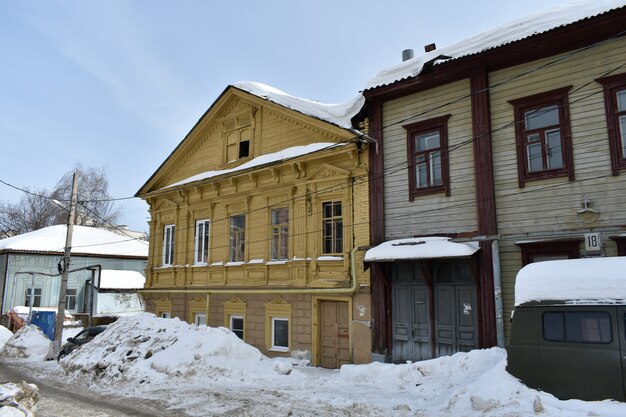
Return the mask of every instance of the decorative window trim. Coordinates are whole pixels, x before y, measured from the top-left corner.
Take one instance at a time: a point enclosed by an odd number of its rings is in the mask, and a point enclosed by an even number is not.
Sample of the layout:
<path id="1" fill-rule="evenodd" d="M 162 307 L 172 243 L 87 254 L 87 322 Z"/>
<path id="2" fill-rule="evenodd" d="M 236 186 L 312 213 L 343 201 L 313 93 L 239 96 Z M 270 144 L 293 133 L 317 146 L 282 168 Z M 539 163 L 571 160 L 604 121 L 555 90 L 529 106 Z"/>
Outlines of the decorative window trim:
<path id="1" fill-rule="evenodd" d="M 571 126 L 569 112 L 568 92 L 573 86 L 565 87 L 509 101 L 514 108 L 514 115 L 516 138 L 518 177 L 519 187 L 523 188 L 527 182 L 552 178 L 563 177 L 568 177 L 569 181 L 574 181 L 573 150 L 572 145 Z M 528 159 L 526 155 L 526 133 L 524 113 L 530 110 L 546 107 L 551 105 L 557 105 L 559 109 L 559 118 L 560 136 L 562 152 L 563 167 L 559 169 L 538 171 L 539 172 L 529 172 L 528 165 Z"/>
<path id="2" fill-rule="evenodd" d="M 162 266 L 172 266 L 174 261 L 175 249 L 175 224 L 168 224 L 163 226 L 163 236 L 162 259 Z"/>
<path id="3" fill-rule="evenodd" d="M 451 114 L 402 126 L 407 132 L 408 179 L 409 195 L 409 201 L 414 201 L 415 197 L 437 193 L 445 193 L 446 197 L 450 195 L 449 176 L 448 134 L 447 124 Z M 440 139 L 441 171 L 442 181 L 441 185 L 417 188 L 415 174 L 416 170 L 415 161 L 415 136 L 419 134 L 435 130 L 439 131 Z"/>
<path id="4" fill-rule="evenodd" d="M 241 262 L 245 262 L 246 256 L 246 229 L 247 223 L 245 214 L 230 215 L 229 226 L 229 263 L 233 264 Z M 233 222 L 236 218 L 243 218 L 243 227 L 238 233 L 234 227 Z M 242 246 L 241 251 L 237 250 L 238 245 Z"/>
<path id="5" fill-rule="evenodd" d="M 255 121 L 254 112 L 248 112 L 224 119 L 222 122 L 222 134 L 224 150 L 223 151 L 223 160 L 225 165 L 227 165 L 251 159 L 253 156 L 253 142 Z"/>
<path id="6" fill-rule="evenodd" d="M 289 259 L 289 207 L 277 207 L 270 210 L 270 223 L 271 227 L 270 236 L 271 236 L 269 257 L 270 261 L 285 261 Z M 274 223 L 274 212 L 280 210 L 286 210 L 287 214 L 286 222 L 282 223 Z M 283 245 L 286 253 L 282 253 Z"/>
<path id="7" fill-rule="evenodd" d="M 574 240 L 542 242 L 516 243 L 521 248 L 522 266 L 525 266 L 533 262 L 534 256 L 549 255 L 560 255 L 567 256 L 568 259 L 576 259 L 580 258 L 580 244 L 583 239 L 574 239 Z"/>
<path id="8" fill-rule="evenodd" d="M 197 324 L 196 321 L 196 315 L 200 314 L 204 315 L 206 320 L 208 320 L 208 317 L 206 309 L 206 298 L 201 297 L 197 295 L 195 298 L 188 302 L 188 309 L 187 307 L 188 315 L 188 322 Z"/>
<path id="9" fill-rule="evenodd" d="M 172 317 L 172 301 L 168 298 L 162 298 L 157 300 L 155 304 L 155 312 L 156 316 L 164 318 L 168 318 Z"/>
<path id="10" fill-rule="evenodd" d="M 247 305 L 245 301 L 236 296 L 234 296 L 223 303 L 224 309 L 224 327 L 232 330 L 232 317 L 238 317 L 242 318 L 244 322 L 243 329 L 243 335 L 242 340 L 247 340 L 245 339 L 246 333 L 245 331 L 246 319 L 245 320 L 246 315 Z"/>
<path id="11" fill-rule="evenodd" d="M 626 169 L 626 159 L 623 155 L 623 150 L 621 141 L 619 137 L 620 131 L 618 111 L 616 96 L 617 91 L 626 90 L 626 73 L 623 73 L 600 78 L 595 80 L 603 86 L 606 119 L 607 123 L 608 137 L 610 146 L 612 174 L 615 176 L 619 175 L 620 170 Z"/>
<path id="12" fill-rule="evenodd" d="M 210 235 L 211 223 L 210 219 L 202 219 L 196 221 L 195 225 L 194 248 L 194 265 L 206 265 L 209 263 L 210 255 Z M 206 236 L 206 240 L 201 238 L 202 236 Z"/>
<path id="13" fill-rule="evenodd" d="M 341 199 L 325 200 L 321 202 L 321 253 L 324 255 L 343 255 L 345 248 L 345 217 L 343 201 Z M 326 251 L 325 241 L 327 237 L 326 228 L 326 223 L 330 221 L 331 227 L 330 237 L 332 246 L 330 251 Z M 331 206 L 331 216 L 325 218 L 325 207 L 330 204 Z M 335 216 L 335 206 L 338 204 L 341 210 L 341 216 Z M 340 223 L 339 230 L 341 230 L 341 237 L 338 237 L 336 233 L 336 227 L 338 223 Z"/>
<path id="14" fill-rule="evenodd" d="M 279 295 L 272 301 L 264 305 L 266 310 L 265 313 L 265 331 L 266 349 L 270 351 L 281 352 L 287 352 L 291 350 L 292 330 L 292 310 L 291 305 L 286 303 Z M 274 345 L 274 328 L 275 320 L 286 320 L 288 323 L 288 347 Z"/>

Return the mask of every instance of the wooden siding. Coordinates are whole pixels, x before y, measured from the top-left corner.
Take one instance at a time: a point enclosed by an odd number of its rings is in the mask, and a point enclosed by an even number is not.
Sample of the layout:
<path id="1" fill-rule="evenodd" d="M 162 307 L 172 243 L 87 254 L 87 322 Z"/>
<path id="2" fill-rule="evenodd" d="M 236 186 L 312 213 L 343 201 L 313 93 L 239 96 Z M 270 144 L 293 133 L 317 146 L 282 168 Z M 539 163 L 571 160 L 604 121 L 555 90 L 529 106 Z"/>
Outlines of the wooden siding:
<path id="1" fill-rule="evenodd" d="M 463 80 L 420 93 L 411 95 L 383 103 L 383 123 L 385 176 L 384 180 L 385 194 L 385 227 L 387 240 L 421 234 L 454 233 L 475 231 L 477 226 L 476 197 L 473 162 L 470 90 L 469 81 Z M 448 146 L 449 150 L 450 196 L 446 197 L 444 193 L 417 196 L 413 202 L 409 202 L 407 159 L 407 135 L 403 125 L 447 115 L 451 115 L 448 121 Z M 443 103 L 452 103 L 442 107 Z"/>
<path id="2" fill-rule="evenodd" d="M 626 183 L 623 172 L 620 176 L 612 176 L 602 86 L 594 80 L 623 65 L 626 54 L 626 39 L 620 38 L 575 54 L 570 53 L 536 61 L 490 73 L 495 188 L 498 230 L 503 237 L 500 243 L 502 284 L 505 318 L 509 318 L 514 302 L 514 279 L 522 265 L 520 248 L 514 242 L 535 238 L 550 239 L 569 233 L 579 237 L 590 228 L 618 229 L 626 227 Z M 508 101 L 571 85 L 569 96 L 575 181 L 570 182 L 567 177 L 527 182 L 524 188 L 518 188 L 517 163 L 513 107 Z M 584 198 L 592 199 L 600 213 L 599 219 L 591 223 L 583 223 L 577 214 Z M 616 255 L 615 242 L 609 240 L 610 232 L 603 234 L 607 256 Z M 626 72 L 625 66 L 611 74 Z M 505 329 L 508 335 L 509 322 L 505 319 Z M 524 73 L 528 74 L 518 78 L 513 78 Z"/>

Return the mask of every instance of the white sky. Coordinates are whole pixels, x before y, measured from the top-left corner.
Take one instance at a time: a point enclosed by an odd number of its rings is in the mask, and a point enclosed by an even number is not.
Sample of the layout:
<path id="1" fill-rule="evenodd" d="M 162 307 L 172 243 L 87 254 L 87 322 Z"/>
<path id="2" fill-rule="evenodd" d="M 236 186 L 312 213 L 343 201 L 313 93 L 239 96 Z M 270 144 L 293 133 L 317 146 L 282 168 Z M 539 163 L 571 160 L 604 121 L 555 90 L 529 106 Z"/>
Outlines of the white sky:
<path id="1" fill-rule="evenodd" d="M 20 187 L 51 187 L 77 163 L 107 168 L 113 197 L 133 196 L 229 83 L 246 80 L 269 84 L 290 94 L 327 103 L 344 102 L 352 99 L 377 72 L 400 62 L 402 49 L 413 48 L 419 55 L 424 45 L 435 42 L 439 48 L 528 14 L 570 2 L 561 0 L 496 1 L 490 0 L 421 2 L 410 0 L 387 2 L 368 0 L 283 2 L 278 0 L 213 2 L 194 0 L 180 2 L 127 0 L 67 1 L 34 1 L 22 2 L 0 2 L 0 139 L 2 159 L 0 179 Z M 146 230 L 147 206 L 137 199 L 121 203 L 124 211 L 121 221 L 136 230 Z M 22 193 L 0 184 L 0 200 L 18 201 Z"/>

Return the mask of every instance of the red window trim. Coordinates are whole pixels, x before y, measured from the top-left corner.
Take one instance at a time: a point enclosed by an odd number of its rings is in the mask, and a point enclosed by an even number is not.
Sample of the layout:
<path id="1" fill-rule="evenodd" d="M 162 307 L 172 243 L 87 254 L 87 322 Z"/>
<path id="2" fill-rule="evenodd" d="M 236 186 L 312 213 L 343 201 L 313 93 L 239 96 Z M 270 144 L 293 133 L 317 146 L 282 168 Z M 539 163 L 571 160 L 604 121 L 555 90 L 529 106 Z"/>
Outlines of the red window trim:
<path id="1" fill-rule="evenodd" d="M 439 117 L 406 125 L 402 126 L 407 132 L 408 179 L 409 189 L 409 201 L 414 201 L 415 197 L 430 194 L 444 192 L 446 196 L 450 196 L 449 177 L 448 148 L 448 137 L 447 122 L 451 114 Z M 414 135 L 426 132 L 439 129 L 440 135 L 441 163 L 442 175 L 442 185 L 416 189 L 414 147 Z"/>
<path id="2" fill-rule="evenodd" d="M 615 176 L 619 175 L 620 170 L 626 169 L 626 158 L 622 158 L 622 148 L 619 136 L 620 131 L 617 110 L 617 102 L 615 93 L 619 90 L 626 89 L 626 73 L 623 73 L 600 78 L 595 80 L 603 86 L 608 135 L 610 145 L 612 173 Z"/>
<path id="3" fill-rule="evenodd" d="M 580 250 L 579 250 L 581 239 L 577 239 L 573 240 L 544 242 L 520 243 L 516 244 L 521 248 L 522 266 L 527 265 L 532 262 L 533 257 L 539 255 L 567 255 L 568 259 L 575 259 L 580 258 Z"/>
<path id="4" fill-rule="evenodd" d="M 571 131 L 569 111 L 568 92 L 573 86 L 565 87 L 534 95 L 509 101 L 510 104 L 514 106 L 514 116 L 515 124 L 519 187 L 523 188 L 527 182 L 532 181 L 560 177 L 568 177 L 569 181 L 574 181 L 574 176 L 573 157 Z M 559 113 L 563 162 L 563 166 L 561 169 L 549 170 L 530 173 L 528 170 L 525 143 L 525 137 L 524 112 L 535 108 L 539 108 L 556 104 L 559 108 Z"/>

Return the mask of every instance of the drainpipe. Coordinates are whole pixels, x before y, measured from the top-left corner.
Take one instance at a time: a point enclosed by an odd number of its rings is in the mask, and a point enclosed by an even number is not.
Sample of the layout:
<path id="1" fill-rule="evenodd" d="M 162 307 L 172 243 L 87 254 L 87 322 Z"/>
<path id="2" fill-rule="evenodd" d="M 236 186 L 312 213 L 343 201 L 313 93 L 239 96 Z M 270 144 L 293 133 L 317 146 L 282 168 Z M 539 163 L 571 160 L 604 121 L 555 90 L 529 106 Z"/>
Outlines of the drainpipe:
<path id="1" fill-rule="evenodd" d="M 31 286 L 29 300 L 29 306 L 28 323 L 31 324 L 32 322 L 32 307 L 33 309 L 35 283 L 34 274 L 33 272 L 30 273 L 31 277 Z"/>
<path id="2" fill-rule="evenodd" d="M 491 244 L 492 248 L 492 264 L 493 270 L 494 292 L 494 296 L 496 319 L 497 343 L 498 347 L 504 348 L 505 346 L 504 326 L 503 313 L 503 308 L 501 284 L 501 271 L 500 266 L 499 245 L 498 240 L 494 239 Z"/>

